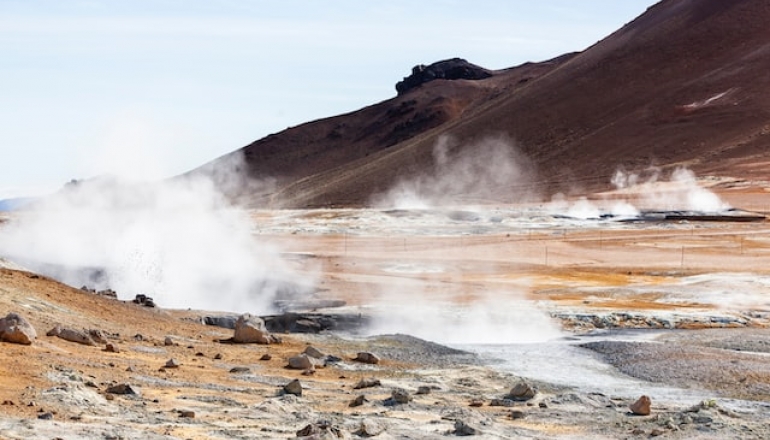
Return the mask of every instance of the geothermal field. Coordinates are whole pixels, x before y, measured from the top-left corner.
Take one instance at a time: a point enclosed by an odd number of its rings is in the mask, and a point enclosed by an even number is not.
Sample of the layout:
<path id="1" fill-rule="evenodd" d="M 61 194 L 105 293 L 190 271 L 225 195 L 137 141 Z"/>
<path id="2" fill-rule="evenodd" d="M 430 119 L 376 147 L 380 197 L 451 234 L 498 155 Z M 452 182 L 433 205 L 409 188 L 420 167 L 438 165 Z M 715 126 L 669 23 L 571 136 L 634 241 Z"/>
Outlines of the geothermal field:
<path id="1" fill-rule="evenodd" d="M 4 252 L 0 280 L 2 310 L 24 316 L 38 332 L 31 345 L 2 344 L 0 438 L 96 438 L 441 438 L 471 434 L 483 438 L 767 438 L 770 385 L 768 326 L 770 322 L 770 229 L 763 215 L 770 201 L 763 185 L 727 179 L 700 179 L 685 175 L 580 198 L 558 197 L 548 202 L 501 205 L 434 206 L 414 194 L 382 209 L 238 210 L 214 203 L 185 205 L 179 195 L 160 194 L 107 206 L 98 202 L 85 211 L 59 204 L 3 215 L 0 230 Z M 243 312 L 264 317 L 270 343 L 234 343 L 233 324 Z M 647 410 L 633 404 L 644 395 L 652 402 Z M 151 308 L 139 294 L 151 297 Z"/>

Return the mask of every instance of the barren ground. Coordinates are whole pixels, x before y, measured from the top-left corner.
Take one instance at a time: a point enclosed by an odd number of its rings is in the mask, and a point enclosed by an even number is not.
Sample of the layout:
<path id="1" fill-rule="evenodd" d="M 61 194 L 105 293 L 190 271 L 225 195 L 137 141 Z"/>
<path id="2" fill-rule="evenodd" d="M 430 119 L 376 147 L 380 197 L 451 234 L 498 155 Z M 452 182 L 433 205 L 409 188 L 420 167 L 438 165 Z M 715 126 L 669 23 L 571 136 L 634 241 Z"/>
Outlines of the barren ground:
<path id="1" fill-rule="evenodd" d="M 563 367 L 527 365 L 527 359 L 510 355 L 518 350 L 547 353 L 554 336 L 536 326 L 485 327 L 462 347 L 509 358 L 494 360 L 487 355 L 475 360 L 407 338 L 368 338 L 339 335 L 282 335 L 284 343 L 270 346 L 221 344 L 214 340 L 229 337 L 232 331 L 203 325 L 196 320 L 206 312 L 152 309 L 83 292 L 28 272 L 0 269 L 0 310 L 26 315 L 38 331 L 38 340 L 29 347 L 0 342 L 0 438 L 291 438 L 304 426 L 324 418 L 353 438 L 365 419 L 383 429 L 375 438 L 445 438 L 459 419 L 481 431 L 481 438 L 630 438 L 660 434 L 668 438 L 766 438 L 770 435 L 764 418 L 770 399 L 770 368 L 766 366 L 770 312 L 770 227 L 767 222 L 737 223 L 684 222 L 633 224 L 564 221 L 556 224 L 536 217 L 523 220 L 509 213 L 530 207 L 516 207 L 479 219 L 464 211 L 451 211 L 441 223 L 427 213 L 342 211 L 254 211 L 255 234 L 281 247 L 288 261 L 299 272 L 317 274 L 321 299 L 344 299 L 348 305 L 340 310 L 355 313 L 401 313 L 385 307 L 395 302 L 416 307 L 430 303 L 469 308 L 480 302 L 525 304 L 531 316 L 515 316 L 516 321 L 550 322 L 561 334 L 556 341 L 587 342 L 589 349 L 573 344 L 549 362 Z M 58 322 L 73 328 L 98 328 L 120 347 L 120 353 L 106 353 L 101 346 L 83 346 L 44 334 Z M 287 358 L 302 351 L 309 344 L 343 359 L 308 376 L 285 368 Z M 734 206 L 760 211 L 770 204 L 770 194 L 762 188 L 724 188 L 721 195 Z M 539 388 L 536 398 L 511 407 L 489 406 L 523 378 Z M 628 404 L 644 393 L 653 400 L 652 416 L 629 416 Z M 381 353 L 384 361 L 376 367 L 349 360 L 363 349 Z M 405 405 L 386 405 L 394 388 L 409 389 L 415 400 Z M 134 396 L 108 396 L 106 387 L 115 383 L 128 383 L 139 392 Z M 303 396 L 281 395 L 281 387 L 297 377 L 305 388 Z M 383 386 L 353 391 L 353 384 L 366 377 L 380 378 Z M 527 329 L 532 343 L 515 334 L 491 334 L 499 329 Z M 581 371 L 575 358 L 601 365 L 601 371 Z M 360 393 L 369 401 L 355 409 L 347 404 Z M 170 357 L 182 366 L 159 371 Z M 564 375 L 564 380 L 548 380 L 547 369 Z M 419 386 L 431 386 L 431 394 L 414 395 Z M 38 420 L 37 415 L 52 411 L 54 420 Z M 181 410 L 195 411 L 195 418 L 180 418 Z M 230 373 L 232 367 L 249 367 L 250 372 Z M 601 379 L 633 386 L 614 388 Z M 472 399 L 482 399 L 483 407 L 469 407 Z M 488 339 L 501 343 L 492 348 L 482 345 Z M 176 344 L 166 347 L 164 337 L 170 336 Z M 258 360 L 267 352 L 272 360 Z"/>

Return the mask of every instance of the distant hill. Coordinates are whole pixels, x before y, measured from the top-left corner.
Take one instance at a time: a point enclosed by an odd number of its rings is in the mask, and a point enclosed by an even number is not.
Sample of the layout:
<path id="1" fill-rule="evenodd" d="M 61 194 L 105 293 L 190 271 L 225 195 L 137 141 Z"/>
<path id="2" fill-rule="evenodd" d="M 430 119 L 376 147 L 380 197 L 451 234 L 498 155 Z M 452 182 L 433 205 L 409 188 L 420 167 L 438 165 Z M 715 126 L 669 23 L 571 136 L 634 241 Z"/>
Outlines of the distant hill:
<path id="1" fill-rule="evenodd" d="M 512 194 L 534 190 L 545 197 L 556 192 L 579 193 L 609 188 L 612 174 L 620 168 L 632 171 L 651 167 L 687 166 L 698 173 L 770 180 L 770 51 L 770 2 L 759 0 L 665 0 L 587 50 L 540 63 L 529 63 L 506 70 L 490 71 L 458 59 L 414 68 L 413 75 L 428 73 L 433 78 L 403 78 L 397 97 L 354 112 L 304 124 L 269 136 L 191 172 L 229 176 L 234 159 L 243 154 L 246 163 L 236 166 L 255 179 L 270 179 L 271 185 L 259 187 L 229 186 L 227 190 L 245 204 L 291 207 L 367 205 L 373 197 L 402 181 L 437 172 L 435 147 L 445 135 L 453 139 L 450 154 L 466 155 L 486 136 L 502 136 L 510 140 L 531 171 L 527 182 L 503 183 L 488 198 L 493 201 L 510 199 Z M 441 65 L 453 69 L 452 79 L 440 72 Z"/>

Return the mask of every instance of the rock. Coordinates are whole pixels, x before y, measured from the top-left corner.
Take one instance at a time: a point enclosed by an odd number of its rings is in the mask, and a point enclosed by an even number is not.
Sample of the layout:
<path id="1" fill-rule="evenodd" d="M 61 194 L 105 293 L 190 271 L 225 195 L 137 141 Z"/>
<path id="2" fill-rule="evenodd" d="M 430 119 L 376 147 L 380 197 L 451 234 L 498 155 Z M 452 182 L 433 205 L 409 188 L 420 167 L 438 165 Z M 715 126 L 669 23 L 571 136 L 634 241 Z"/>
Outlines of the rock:
<path id="1" fill-rule="evenodd" d="M 370 378 L 366 379 L 362 379 L 357 383 L 354 385 L 353 389 L 362 389 L 374 387 L 379 386 L 381 386 L 381 383 L 379 379 L 373 378 Z"/>
<path id="2" fill-rule="evenodd" d="M 178 368 L 180 365 L 174 358 L 170 359 L 165 363 L 164 368 Z"/>
<path id="3" fill-rule="evenodd" d="M 262 319 L 248 314 L 243 314 L 237 321 L 235 325 L 234 334 L 232 341 L 236 343 L 249 343 L 268 344 L 277 342 L 277 339 L 273 338 L 268 332 Z"/>
<path id="4" fill-rule="evenodd" d="M 380 362 L 380 358 L 374 354 L 369 352 L 357 352 L 357 357 L 352 360 L 356 361 L 369 364 L 377 364 Z"/>
<path id="5" fill-rule="evenodd" d="M 472 399 L 470 403 L 469 404 L 470 407 L 482 407 L 484 403 L 485 402 L 481 399 L 477 399 Z"/>
<path id="6" fill-rule="evenodd" d="M 164 339 L 164 345 L 167 346 L 172 346 L 175 344 L 170 336 L 166 336 Z"/>
<path id="7" fill-rule="evenodd" d="M 290 357 L 288 360 L 288 368 L 295 369 L 303 370 L 314 369 L 315 365 L 311 358 L 305 354 L 299 354 L 301 355 Z"/>
<path id="8" fill-rule="evenodd" d="M 204 325 L 215 326 L 228 329 L 235 329 L 235 325 L 239 317 L 233 316 L 207 316 L 203 318 Z"/>
<path id="9" fill-rule="evenodd" d="M 396 88 L 398 95 L 402 94 L 425 83 L 438 79 L 451 80 L 465 79 L 466 80 L 478 80 L 491 77 L 492 73 L 488 70 L 460 58 L 455 58 L 437 62 L 427 66 L 423 65 L 418 65 L 413 67 L 411 75 L 396 84 Z"/>
<path id="10" fill-rule="evenodd" d="M 431 393 L 431 387 L 427 386 L 419 386 L 417 391 L 416 394 L 419 395 L 426 395 Z"/>
<path id="11" fill-rule="evenodd" d="M 26 345 L 30 345 L 37 336 L 35 329 L 32 326 L 25 318 L 15 313 L 10 313 L 0 320 L 0 341 Z"/>
<path id="12" fill-rule="evenodd" d="M 54 417 L 53 413 L 49 412 L 47 412 L 40 414 L 37 418 L 41 420 L 52 420 Z"/>
<path id="13" fill-rule="evenodd" d="M 246 367 L 234 367 L 229 370 L 230 373 L 247 373 L 251 371 L 250 368 Z"/>
<path id="14" fill-rule="evenodd" d="M 108 342 L 102 331 L 97 329 L 89 329 L 88 328 L 87 333 L 91 338 L 94 341 L 99 344 L 105 344 Z"/>
<path id="15" fill-rule="evenodd" d="M 499 406 L 506 407 L 511 407 L 515 404 L 514 400 L 505 398 L 503 399 L 492 399 L 489 405 L 495 407 Z"/>
<path id="16" fill-rule="evenodd" d="M 283 387 L 284 394 L 290 394 L 298 396 L 302 396 L 303 387 L 298 379 L 293 380 Z"/>
<path id="17" fill-rule="evenodd" d="M 268 361 L 272 359 L 272 356 L 268 353 L 264 353 L 260 358 L 261 361 Z"/>
<path id="18" fill-rule="evenodd" d="M 327 419 L 308 425 L 296 432 L 296 436 L 299 438 L 305 438 L 309 437 L 315 439 L 327 439 L 348 438 L 349 435 L 341 429 L 332 425 Z"/>
<path id="19" fill-rule="evenodd" d="M 358 395 L 354 400 L 350 402 L 348 406 L 351 407 L 356 407 L 361 406 L 368 401 L 364 395 Z"/>
<path id="20" fill-rule="evenodd" d="M 536 394 L 535 389 L 525 382 L 520 382 L 513 387 L 509 393 L 509 397 L 513 400 L 519 400 L 519 401 L 532 399 Z"/>
<path id="21" fill-rule="evenodd" d="M 180 410 L 179 413 L 179 417 L 182 418 L 195 418 L 195 412 L 190 410 Z"/>
<path id="22" fill-rule="evenodd" d="M 454 429 L 453 433 L 458 436 L 470 436 L 479 435 L 480 431 L 470 426 L 465 422 L 461 420 L 456 420 L 454 425 Z"/>
<path id="23" fill-rule="evenodd" d="M 642 395 L 639 399 L 629 406 L 629 408 L 633 414 L 645 416 L 651 414 L 651 400 L 647 395 Z"/>
<path id="24" fill-rule="evenodd" d="M 519 410 L 512 410 L 510 413 L 510 418 L 515 420 L 524 418 L 525 417 L 525 413 L 523 411 Z"/>
<path id="25" fill-rule="evenodd" d="M 106 393 L 110 394 L 127 395 L 133 395 L 137 394 L 129 384 L 119 384 L 117 385 L 111 386 L 106 389 Z"/>
<path id="26" fill-rule="evenodd" d="M 216 353 L 213 358 L 213 359 L 217 360 L 221 360 L 223 357 L 221 353 Z"/>
<path id="27" fill-rule="evenodd" d="M 384 432 L 386 430 L 381 425 L 374 421 L 370 419 L 363 419 L 361 422 L 360 427 L 356 433 L 358 435 L 362 437 L 373 437 L 378 435 Z"/>
<path id="28" fill-rule="evenodd" d="M 136 294 L 135 299 L 134 298 L 133 303 L 145 306 L 146 307 L 156 307 L 156 305 L 153 299 L 153 298 L 147 296 L 143 294 Z"/>
<path id="29" fill-rule="evenodd" d="M 662 429 L 658 428 L 655 428 L 651 430 L 650 435 L 651 437 L 655 437 L 663 435 L 666 432 Z"/>
<path id="30" fill-rule="evenodd" d="M 78 343 L 84 345 L 95 346 L 96 343 L 87 332 L 63 327 L 62 328 L 59 324 L 47 332 L 46 336 L 55 336 L 68 341 Z"/>
<path id="31" fill-rule="evenodd" d="M 118 346 L 112 343 L 107 343 L 104 349 L 105 352 L 118 353 L 120 352 L 120 350 Z"/>
<path id="32" fill-rule="evenodd" d="M 321 359 L 325 357 L 325 355 L 319 350 L 312 346 L 307 346 L 303 353 L 307 355 L 316 359 Z"/>
<path id="33" fill-rule="evenodd" d="M 394 389 L 391 394 L 391 401 L 396 404 L 404 404 L 408 403 L 412 400 L 412 396 L 406 391 L 401 389 Z"/>

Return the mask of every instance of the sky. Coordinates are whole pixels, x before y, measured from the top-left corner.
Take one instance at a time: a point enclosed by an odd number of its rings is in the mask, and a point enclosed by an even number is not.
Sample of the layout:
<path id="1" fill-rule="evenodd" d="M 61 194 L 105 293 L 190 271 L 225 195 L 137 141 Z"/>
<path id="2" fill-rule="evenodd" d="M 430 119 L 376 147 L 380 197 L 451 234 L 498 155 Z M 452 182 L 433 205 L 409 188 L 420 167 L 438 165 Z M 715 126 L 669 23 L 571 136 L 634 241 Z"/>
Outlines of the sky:
<path id="1" fill-rule="evenodd" d="M 290 0 L 277 1 L 197 0 L 142 0 L 120 1 L 80 0 L 0 0 L 0 198 L 37 195 L 55 191 L 68 181 L 110 174 L 141 180 L 159 179 L 183 173 L 268 135 L 310 121 L 350 112 L 395 96 L 395 84 L 410 73 L 412 66 L 457 57 L 491 69 L 511 67 L 529 61 L 543 61 L 568 52 L 583 50 L 642 14 L 655 0 L 524 0 L 434 1 Z"/>

